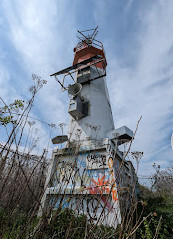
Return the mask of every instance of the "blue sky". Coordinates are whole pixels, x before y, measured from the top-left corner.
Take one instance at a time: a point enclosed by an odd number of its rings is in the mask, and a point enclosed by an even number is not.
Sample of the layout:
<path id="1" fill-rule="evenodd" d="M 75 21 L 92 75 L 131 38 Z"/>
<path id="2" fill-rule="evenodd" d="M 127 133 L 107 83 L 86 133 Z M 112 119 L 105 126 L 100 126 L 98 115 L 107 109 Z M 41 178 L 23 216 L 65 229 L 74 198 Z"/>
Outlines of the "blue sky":
<path id="1" fill-rule="evenodd" d="M 68 104 L 68 98 L 65 93 L 61 93 L 59 85 L 48 75 L 73 64 L 73 49 L 77 42 L 77 30 L 83 30 L 99 26 L 99 33 L 97 39 L 102 41 L 104 45 L 108 62 L 107 73 L 107 81 L 113 112 L 115 127 L 126 125 L 135 131 L 136 123 L 142 114 L 142 119 L 133 146 L 133 150 L 143 151 L 144 155 L 140 165 L 140 175 L 148 175 L 153 172 L 152 163 L 160 163 L 162 168 L 166 167 L 173 158 L 170 142 L 171 135 L 173 131 L 173 70 L 172 66 L 173 60 L 173 0 L 167 0 L 103 0 L 93 1 L 65 0 L 61 1 L 55 0 L 31 0 L 25 1 L 21 0 L 9 1 L 1 0 L 0 6 L 0 95 L 7 102 L 11 102 L 15 99 L 27 99 L 29 95 L 28 89 L 31 84 L 31 73 L 36 74 L 49 81 L 38 95 L 31 115 L 46 122 L 58 124 L 62 122 L 67 123 L 69 116 L 67 112 Z M 45 145 L 49 137 L 49 129 L 44 124 L 36 122 L 41 136 L 40 147 Z M 52 136 L 60 135 L 60 130 L 55 130 Z M 2 133 L 0 137 L 3 141 Z"/>

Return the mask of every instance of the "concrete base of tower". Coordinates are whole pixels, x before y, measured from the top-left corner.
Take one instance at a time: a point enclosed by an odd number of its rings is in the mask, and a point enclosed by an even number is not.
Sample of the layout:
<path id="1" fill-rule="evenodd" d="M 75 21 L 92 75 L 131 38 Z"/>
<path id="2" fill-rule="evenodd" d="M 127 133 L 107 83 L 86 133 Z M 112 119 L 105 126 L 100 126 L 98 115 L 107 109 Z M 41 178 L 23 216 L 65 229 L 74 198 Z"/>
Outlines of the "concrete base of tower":
<path id="1" fill-rule="evenodd" d="M 42 204 L 37 215 L 41 216 L 44 210 L 48 209 L 69 208 L 78 214 L 84 214 L 87 216 L 88 220 L 94 223 L 99 223 L 116 228 L 121 222 L 121 218 L 119 190 L 127 185 L 125 184 L 130 182 L 130 172 L 126 172 L 130 169 L 124 162 L 122 154 L 118 150 L 116 145 L 108 139 L 103 139 L 101 146 L 97 144 L 89 146 L 77 145 L 75 146 L 53 151 L 52 162 L 49 168 L 47 180 L 45 188 L 45 193 L 42 199 Z M 124 179 L 126 177 L 126 182 L 122 182 L 122 178 Z"/>
<path id="2" fill-rule="evenodd" d="M 118 224 L 121 224 L 121 215 L 118 201 L 113 201 L 111 196 L 108 194 L 98 192 L 97 194 L 92 192 L 92 194 L 90 194 L 91 192 L 86 193 L 82 192 L 78 193 L 71 193 L 74 191 L 78 191 L 69 189 L 67 194 L 61 194 L 55 193 L 55 189 L 51 189 L 52 193 L 47 193 L 46 196 L 45 206 L 47 209 L 53 207 L 55 211 L 56 210 L 60 208 L 64 209 L 65 208 L 69 208 L 67 209 L 73 210 L 76 215 L 82 214 L 86 216 L 89 222 L 101 224 L 112 227 L 116 228 Z"/>

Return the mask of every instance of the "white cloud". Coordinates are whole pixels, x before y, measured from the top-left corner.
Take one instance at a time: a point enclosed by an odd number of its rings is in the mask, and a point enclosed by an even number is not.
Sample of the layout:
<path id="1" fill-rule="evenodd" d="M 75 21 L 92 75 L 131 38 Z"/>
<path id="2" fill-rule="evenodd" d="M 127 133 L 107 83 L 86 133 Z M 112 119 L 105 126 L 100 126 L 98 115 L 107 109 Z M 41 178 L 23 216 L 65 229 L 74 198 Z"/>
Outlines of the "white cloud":
<path id="1" fill-rule="evenodd" d="M 169 118 L 172 112 L 173 104 L 172 98 L 173 86 L 172 82 L 173 78 L 172 70 L 173 48 L 173 1 L 159 1 L 149 10 L 140 11 L 139 34 L 137 37 L 139 47 L 134 48 L 134 52 L 138 51 L 136 62 L 135 66 L 131 67 L 122 68 L 117 58 L 110 54 L 110 67 L 109 71 L 110 83 L 110 92 L 114 115 L 115 115 L 115 125 L 118 127 L 125 124 L 135 130 L 135 125 L 141 114 L 143 117 L 136 138 L 134 145 L 134 149 L 144 151 L 144 160 L 149 162 L 151 166 L 154 158 L 155 162 L 160 159 L 164 168 L 170 158 L 172 153 L 169 146 L 165 145 L 165 139 L 169 131 L 171 131 L 171 124 L 166 125 Z M 141 171 L 144 169 L 149 170 L 141 162 Z"/>
<path id="2" fill-rule="evenodd" d="M 71 4 L 71 8 L 67 8 L 67 1 L 49 1 L 45 0 L 40 2 L 39 0 L 35 1 L 27 1 L 17 0 L 14 4 L 8 1 L 3 3 L 3 9 L 9 28 L 8 37 L 20 56 L 20 60 L 24 71 L 29 75 L 32 73 L 38 74 L 48 81 L 47 85 L 42 89 L 38 95 L 36 102 L 38 112 L 46 121 L 55 123 L 59 120 L 61 123 L 64 119 L 67 120 L 66 114 L 66 110 L 63 103 L 67 104 L 67 98 L 64 103 L 60 90 L 60 88 L 55 80 L 49 77 L 50 74 L 59 70 L 69 64 L 72 64 L 72 60 L 75 35 L 75 19 L 73 10 L 74 4 Z M 25 81 L 24 79 L 22 88 L 19 90 L 27 93 L 27 89 L 30 82 Z M 13 88 L 15 88 L 15 84 L 13 84 Z"/>
<path id="3" fill-rule="evenodd" d="M 0 64 L 0 95 L 7 105 L 10 101 L 14 101 L 14 100 L 19 98 L 18 92 L 16 90 L 12 85 L 10 81 L 10 76 L 8 70 L 2 65 L 4 64 Z"/>
<path id="4" fill-rule="evenodd" d="M 72 63 L 73 55 L 73 49 L 76 37 L 75 34 L 75 25 L 74 4 L 72 3 L 68 9 L 67 6 L 67 1 L 51 1 L 45 0 L 41 1 L 37 0 L 31 1 L 26 1 L 18 0 L 14 3 L 7 1 L 2 3 L 4 17 L 3 21 L 6 25 L 7 30 L 6 35 L 8 41 L 15 50 L 15 57 L 17 57 L 21 68 L 27 77 L 21 81 L 21 85 L 15 84 L 18 80 L 13 77 L 15 69 L 11 69 L 4 65 L 4 60 L 1 59 L 0 70 L 0 94 L 6 101 L 8 98 L 8 103 L 16 99 L 25 97 L 27 100 L 30 96 L 27 88 L 33 83 L 29 80 L 32 73 L 36 74 L 47 80 L 47 84 L 41 89 L 36 98 L 31 116 L 41 119 L 45 122 L 58 124 L 62 122 L 67 122 L 67 111 L 68 99 L 64 94 L 60 92 L 60 87 L 54 78 L 49 77 L 50 74 L 62 69 Z M 50 128 L 41 123 L 37 122 L 38 134 L 41 138 L 39 140 L 39 151 L 42 149 L 47 147 L 50 133 Z M 29 128 L 27 124 L 24 133 L 23 143 L 24 145 Z M 60 130 L 54 129 L 51 137 L 52 137 L 61 132 Z M 4 52 L 2 52 L 1 57 L 2 58 Z M 2 134 L 0 139 L 3 140 Z"/>

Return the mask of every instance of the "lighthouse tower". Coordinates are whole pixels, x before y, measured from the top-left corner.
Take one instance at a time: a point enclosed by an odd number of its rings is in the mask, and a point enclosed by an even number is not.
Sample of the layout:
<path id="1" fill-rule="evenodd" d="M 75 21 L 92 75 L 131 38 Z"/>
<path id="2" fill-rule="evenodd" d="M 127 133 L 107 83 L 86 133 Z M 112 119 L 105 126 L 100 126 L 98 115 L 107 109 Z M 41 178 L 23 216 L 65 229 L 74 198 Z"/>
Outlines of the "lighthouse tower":
<path id="1" fill-rule="evenodd" d="M 75 54 L 74 57 L 73 66 L 79 64 L 84 61 L 90 59 L 90 62 L 85 65 L 76 72 L 76 83 L 81 84 L 82 87 L 80 93 L 80 97 L 73 99 L 73 95 L 70 101 L 69 110 L 71 117 L 69 124 L 69 130 L 68 135 L 71 141 L 76 141 L 77 132 L 81 132 L 80 139 L 84 145 L 90 145 L 93 141 L 95 145 L 96 143 L 102 142 L 108 132 L 114 129 L 114 126 L 111 108 L 109 96 L 106 83 L 106 58 L 104 50 L 102 43 L 97 41 L 97 45 L 95 47 L 94 41 L 91 40 L 91 38 L 84 38 L 74 49 Z M 81 109 L 75 111 L 73 107 L 78 107 L 78 105 L 82 104 Z M 83 109 L 83 114 L 79 111 Z M 76 103 L 75 105 L 74 100 Z"/>
<path id="2" fill-rule="evenodd" d="M 97 32 L 97 28 L 81 32 L 78 30 L 80 41 L 74 49 L 74 56 L 73 65 L 51 75 L 54 76 L 61 86 L 61 90 L 65 92 L 69 95 L 69 103 L 68 112 L 70 116 L 67 135 L 61 135 L 52 139 L 53 144 L 60 144 L 64 143 L 64 147 L 59 149 L 55 148 L 52 154 L 52 160 L 48 172 L 45 188 L 45 193 L 42 199 L 42 206 L 40 207 L 39 214 L 46 208 L 51 205 L 56 209 L 62 207 L 67 207 L 72 209 L 77 213 L 84 213 L 92 222 L 105 224 L 115 227 L 121 223 L 121 213 L 119 203 L 117 184 L 119 180 L 119 174 L 118 167 L 122 158 L 117 146 L 121 144 L 127 142 L 133 138 L 133 132 L 125 126 L 115 129 L 113 119 L 111 107 L 106 80 L 106 68 L 107 64 L 105 52 L 102 43 L 95 39 Z"/>

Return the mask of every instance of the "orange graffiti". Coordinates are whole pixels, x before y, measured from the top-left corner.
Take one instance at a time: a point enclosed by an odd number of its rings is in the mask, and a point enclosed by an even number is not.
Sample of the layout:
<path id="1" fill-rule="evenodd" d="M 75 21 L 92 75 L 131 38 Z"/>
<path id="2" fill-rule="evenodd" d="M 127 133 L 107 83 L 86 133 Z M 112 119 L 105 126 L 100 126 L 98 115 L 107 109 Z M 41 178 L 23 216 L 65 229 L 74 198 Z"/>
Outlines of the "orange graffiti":
<path id="1" fill-rule="evenodd" d="M 111 179 L 111 186 L 112 184 L 114 188 L 115 186 L 115 180 L 113 179 Z"/>
<path id="2" fill-rule="evenodd" d="M 100 193 L 98 194 L 103 194 L 104 192 L 109 193 L 110 189 L 107 187 L 105 186 L 107 186 L 109 182 L 104 180 L 106 176 L 104 176 L 100 178 L 99 176 L 97 183 L 93 178 L 92 181 L 95 185 L 88 187 L 86 188 L 89 189 L 91 194 L 96 194 Z"/>
<path id="3" fill-rule="evenodd" d="M 92 181 L 93 183 L 94 181 L 95 185 L 100 186 L 102 186 L 108 183 L 108 181 L 104 181 L 104 180 L 106 176 L 102 176 L 104 177 L 98 178 L 98 182 L 96 182 L 93 178 Z"/>
<path id="4" fill-rule="evenodd" d="M 110 157 L 108 161 L 108 165 L 110 169 L 111 168 L 113 167 L 113 159 Z"/>
<path id="5" fill-rule="evenodd" d="M 105 181 L 105 177 L 107 176 L 103 176 L 100 178 L 99 176 L 97 183 L 93 178 L 92 181 L 95 185 L 85 188 L 90 190 L 90 194 L 101 194 L 105 193 L 108 194 L 110 193 L 110 189 L 111 191 L 111 192 L 113 201 L 117 201 L 118 200 L 117 195 L 117 191 L 115 187 L 115 180 L 113 179 L 111 180 L 111 184 L 113 184 L 113 186 L 112 191 L 110 187 L 110 185 L 109 181 Z"/>
<path id="6" fill-rule="evenodd" d="M 112 197 L 114 201 L 117 201 L 118 200 L 117 196 L 117 192 L 115 188 L 113 188 L 112 191 Z"/>

